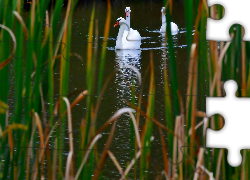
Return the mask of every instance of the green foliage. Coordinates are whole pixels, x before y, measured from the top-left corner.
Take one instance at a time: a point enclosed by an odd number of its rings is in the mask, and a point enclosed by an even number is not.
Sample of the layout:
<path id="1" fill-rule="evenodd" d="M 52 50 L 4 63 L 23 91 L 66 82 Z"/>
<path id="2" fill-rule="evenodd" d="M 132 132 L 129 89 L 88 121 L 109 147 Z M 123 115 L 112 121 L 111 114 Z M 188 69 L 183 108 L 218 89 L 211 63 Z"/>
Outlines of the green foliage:
<path id="1" fill-rule="evenodd" d="M 21 9 L 24 5 L 22 0 L 5 0 L 5 5 L 0 7 L 0 22 L 1 26 L 0 37 L 0 79 L 1 83 L 0 94 L 0 147 L 1 166 L 0 179 L 43 179 L 44 165 L 48 169 L 45 179 L 65 179 L 77 176 L 81 179 L 102 179 L 102 170 L 108 157 L 112 157 L 112 152 L 105 149 L 101 153 L 90 150 L 85 152 L 74 150 L 72 146 L 73 138 L 69 136 L 70 148 L 67 161 L 64 158 L 61 149 L 65 149 L 65 137 L 71 133 L 66 133 L 66 126 L 71 123 L 71 108 L 88 94 L 99 94 L 97 102 L 89 95 L 86 99 L 87 113 L 85 119 L 87 124 L 95 124 L 98 119 L 97 114 L 92 114 L 93 110 L 98 111 L 103 94 L 107 85 L 114 73 L 109 76 L 103 84 L 107 41 L 110 29 L 111 12 L 111 3 L 107 1 L 108 10 L 104 32 L 103 48 L 100 56 L 101 62 L 97 67 L 98 22 L 95 18 L 95 2 L 92 8 L 91 19 L 88 32 L 89 36 L 86 59 L 86 90 L 71 104 L 65 103 L 68 96 L 69 74 L 69 59 L 72 54 L 70 49 L 72 16 L 78 0 L 68 0 L 65 17 L 58 33 L 56 29 L 62 10 L 63 0 L 57 0 L 52 8 L 48 10 L 49 0 L 31 1 L 28 20 L 23 21 L 23 13 Z M 149 179 L 149 171 L 151 164 L 151 152 L 150 148 L 154 127 L 158 128 L 162 136 L 162 131 L 166 131 L 170 149 L 162 148 L 165 175 L 170 179 L 185 179 L 187 175 L 199 162 L 208 171 L 212 172 L 215 179 L 245 179 L 249 179 L 249 150 L 242 151 L 243 161 L 241 167 L 233 168 L 227 164 L 227 155 L 225 150 L 215 149 L 211 151 L 196 151 L 192 148 L 187 148 L 182 152 L 178 151 L 182 145 L 205 146 L 205 134 L 199 134 L 200 127 L 208 126 L 215 129 L 220 129 L 223 125 L 222 118 L 218 116 L 212 117 L 207 125 L 205 120 L 202 125 L 197 128 L 197 122 L 205 117 L 205 100 L 199 100 L 196 95 L 217 96 L 223 96 L 221 89 L 221 84 L 228 79 L 234 79 L 242 85 L 237 94 L 242 98 L 250 95 L 250 60 L 249 42 L 242 42 L 243 29 L 238 25 L 233 26 L 229 31 L 233 42 L 214 42 L 198 41 L 206 39 L 206 21 L 208 16 L 221 18 L 225 10 L 220 6 L 208 8 L 205 1 L 196 1 L 184 0 L 187 43 L 187 51 L 188 67 L 191 73 L 188 74 L 187 90 L 188 102 L 184 103 L 179 90 L 175 52 L 171 30 L 172 8 L 173 4 L 172 0 L 165 0 L 167 27 L 166 40 L 168 49 L 170 72 L 166 67 L 166 61 L 163 68 L 165 117 L 167 124 L 161 124 L 155 115 L 156 103 L 153 61 L 153 54 L 152 52 L 149 67 L 150 81 L 146 91 L 150 94 L 145 102 L 141 95 L 135 89 L 135 84 L 130 85 L 132 90 L 131 99 L 127 104 L 137 111 L 130 114 L 130 147 L 136 149 L 130 151 L 131 162 L 127 162 L 126 170 L 122 170 L 119 166 L 119 162 L 112 159 L 122 178 L 133 176 L 129 173 L 134 166 L 134 178 L 138 177 L 136 171 L 140 170 L 139 179 Z M 97 130 L 93 127 L 80 125 L 80 149 L 92 149 L 99 137 L 98 134 L 111 125 L 113 125 L 105 147 L 109 148 L 113 138 L 117 117 L 129 110 L 119 111 Z M 57 122 L 52 115 L 45 125 L 51 129 L 49 131 L 40 124 L 46 97 L 49 103 L 46 110 L 51 114 L 57 114 L 61 118 Z M 60 66 L 60 80 L 59 99 L 54 99 L 55 90 L 54 75 L 56 66 Z M 7 116 L 9 105 L 8 95 L 14 96 L 14 113 L 22 116 Z M 10 92 L 10 64 L 13 65 L 14 75 L 14 93 Z M 170 166 L 170 160 L 181 160 L 185 160 L 177 166 Z M 25 147 L 31 147 L 39 141 L 39 148 L 21 148 Z M 92 46 L 93 36 L 96 36 L 94 52 Z M 77 163 L 69 156 L 77 154 Z M 204 159 L 208 155 L 212 160 L 212 164 Z M 46 148 L 50 144 L 55 144 L 55 149 Z M 43 26 L 44 19 L 52 26 Z M 162 137 L 162 146 L 166 148 L 166 143 Z M 24 54 L 24 43 L 27 47 L 27 54 Z M 143 124 L 139 135 L 139 128 L 139 124 Z M 56 136 L 50 136 L 54 129 Z M 12 58 L 11 52 L 18 58 Z M 93 163 L 98 162 L 98 169 Z M 99 75 L 95 74 L 98 67 Z M 12 49 L 13 43 L 17 46 Z M 141 118 L 146 120 L 140 123 Z M 9 20 L 4 19 L 10 15 Z M 137 125 L 132 121 L 136 119 Z M 167 79 L 170 74 L 172 79 Z M 57 128 L 60 123 L 62 128 Z M 209 179 L 206 174 L 204 179 Z M 63 43 L 51 43 L 54 41 Z M 36 173 L 30 173 L 37 169 Z M 175 101 L 170 95 L 173 94 Z"/>

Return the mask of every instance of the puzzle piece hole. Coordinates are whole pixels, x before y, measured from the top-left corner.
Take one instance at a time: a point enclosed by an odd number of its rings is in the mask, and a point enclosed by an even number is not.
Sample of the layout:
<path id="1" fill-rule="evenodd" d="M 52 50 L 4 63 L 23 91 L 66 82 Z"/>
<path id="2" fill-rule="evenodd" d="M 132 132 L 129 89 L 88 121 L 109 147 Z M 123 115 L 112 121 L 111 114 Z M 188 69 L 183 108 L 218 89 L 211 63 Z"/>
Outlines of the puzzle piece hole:
<path id="1" fill-rule="evenodd" d="M 224 117 L 219 114 L 217 114 L 213 115 L 213 116 L 209 118 L 209 123 L 208 128 L 215 130 L 213 131 L 218 131 L 222 129 L 224 127 L 225 123 Z"/>
<path id="2" fill-rule="evenodd" d="M 210 18 L 216 20 L 220 20 L 224 17 L 225 13 L 225 9 L 222 5 L 218 4 L 214 4 L 214 5 L 210 7 Z"/>
<path id="3" fill-rule="evenodd" d="M 234 24 L 230 27 L 229 31 L 229 35 L 231 36 L 234 35 L 234 38 L 240 36 L 242 37 L 240 38 L 243 38 L 245 34 L 245 28 L 240 24 Z"/>

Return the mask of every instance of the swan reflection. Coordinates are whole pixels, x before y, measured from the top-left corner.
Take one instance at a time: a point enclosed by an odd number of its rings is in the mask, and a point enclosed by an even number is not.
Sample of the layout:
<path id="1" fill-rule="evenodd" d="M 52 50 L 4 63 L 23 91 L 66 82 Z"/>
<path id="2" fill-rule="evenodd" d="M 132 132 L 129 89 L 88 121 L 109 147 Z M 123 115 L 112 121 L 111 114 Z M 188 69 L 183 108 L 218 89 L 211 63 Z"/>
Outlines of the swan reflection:
<path id="1" fill-rule="evenodd" d="M 116 69 L 117 67 L 118 71 L 116 74 L 116 78 L 115 82 L 117 85 L 117 98 L 120 99 L 125 99 L 130 100 L 131 96 L 131 93 L 130 86 L 135 85 L 135 88 L 138 88 L 140 79 L 141 59 L 141 50 L 117 50 L 115 51 L 116 55 Z"/>

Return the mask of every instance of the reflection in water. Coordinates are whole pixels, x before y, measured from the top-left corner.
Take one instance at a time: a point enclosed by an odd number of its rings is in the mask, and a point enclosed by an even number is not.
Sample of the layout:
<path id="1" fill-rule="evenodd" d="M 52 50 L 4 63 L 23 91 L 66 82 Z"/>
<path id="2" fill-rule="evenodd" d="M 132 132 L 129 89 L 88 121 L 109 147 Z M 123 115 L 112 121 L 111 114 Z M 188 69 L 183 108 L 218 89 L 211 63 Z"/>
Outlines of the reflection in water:
<path id="1" fill-rule="evenodd" d="M 164 82 L 164 68 L 166 68 L 167 73 L 167 77 L 169 85 L 171 85 L 171 66 L 169 60 L 170 59 L 169 57 L 168 44 L 165 39 L 165 32 L 163 38 L 161 38 L 161 47 L 162 45 L 161 52 L 161 71 L 161 78 L 162 76 L 160 84 L 162 84 L 162 87 L 164 87 L 165 83 Z M 176 48 L 178 48 L 178 40 L 177 36 L 173 36 L 173 42 L 175 54 L 175 63 L 178 64 L 178 59 L 176 51 Z M 161 116 L 165 116 L 163 112 Z M 163 88 L 163 92 L 165 92 L 164 89 L 165 88 Z M 171 93 L 171 87 L 170 89 L 170 95 Z"/>
<path id="2" fill-rule="evenodd" d="M 116 65 L 117 71 L 115 80 L 116 88 L 116 98 L 117 102 L 114 103 L 115 109 L 117 110 L 128 106 L 124 100 L 125 99 L 131 102 L 131 96 L 132 92 L 131 91 L 130 86 L 135 86 L 135 90 L 138 91 L 139 85 L 139 79 L 137 73 L 132 69 L 136 68 L 140 73 L 141 65 L 141 50 L 115 50 L 116 56 Z M 118 122 L 117 120 L 117 125 L 114 137 L 115 137 L 112 144 L 115 144 L 117 149 L 116 153 L 119 153 L 120 161 L 122 168 L 126 169 L 126 163 L 131 161 L 130 150 L 130 120 L 130 116 L 126 113 L 120 116 Z"/>
<path id="3" fill-rule="evenodd" d="M 166 33 L 160 33 L 162 34 L 161 43 L 162 49 L 161 47 L 162 55 L 161 53 L 162 60 L 161 62 L 162 68 L 163 71 L 164 65 L 165 63 L 167 67 L 168 63 L 167 61 L 168 59 L 168 53 L 167 49 L 168 49 L 167 44 L 168 43 L 164 41 L 166 41 L 165 38 Z M 173 41 L 173 43 L 174 47 L 178 47 L 178 39 L 176 35 L 174 35 L 173 37 L 172 35 Z M 177 61 L 176 54 L 176 50 L 175 53 L 175 58 Z M 166 46 L 167 48 L 165 48 Z"/>
<path id="4" fill-rule="evenodd" d="M 116 66 L 118 70 L 118 74 L 117 72 L 116 77 L 115 83 L 119 86 L 117 86 L 117 97 L 118 99 L 130 97 L 131 95 L 131 91 L 129 86 L 128 83 L 132 86 L 132 85 L 134 80 L 137 83 L 134 85 L 138 86 L 138 75 L 134 72 L 132 68 L 129 68 L 129 65 L 130 66 L 134 67 L 140 71 L 141 65 L 140 58 L 141 60 L 141 50 L 116 50 Z"/>

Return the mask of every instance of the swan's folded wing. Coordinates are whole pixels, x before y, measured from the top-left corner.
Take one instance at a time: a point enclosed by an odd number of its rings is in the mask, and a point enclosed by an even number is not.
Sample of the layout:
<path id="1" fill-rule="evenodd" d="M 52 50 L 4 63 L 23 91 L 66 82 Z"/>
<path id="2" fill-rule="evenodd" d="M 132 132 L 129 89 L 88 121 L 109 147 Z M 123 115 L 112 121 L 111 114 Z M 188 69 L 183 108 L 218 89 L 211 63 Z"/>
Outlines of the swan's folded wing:
<path id="1" fill-rule="evenodd" d="M 128 31 L 126 30 L 125 29 L 122 37 L 122 41 L 124 42 L 127 41 Z"/>
<path id="2" fill-rule="evenodd" d="M 136 34 L 135 32 L 127 31 L 125 30 L 122 37 L 122 49 L 140 49 L 141 42 L 141 38 L 139 34 L 140 33 Z M 140 38 L 138 38 L 138 34 L 139 35 Z"/>
<path id="3" fill-rule="evenodd" d="M 141 37 L 138 31 L 136 30 L 132 30 L 134 29 L 130 28 L 129 34 L 127 38 L 128 41 L 141 41 Z"/>

